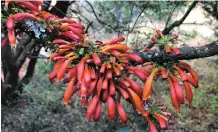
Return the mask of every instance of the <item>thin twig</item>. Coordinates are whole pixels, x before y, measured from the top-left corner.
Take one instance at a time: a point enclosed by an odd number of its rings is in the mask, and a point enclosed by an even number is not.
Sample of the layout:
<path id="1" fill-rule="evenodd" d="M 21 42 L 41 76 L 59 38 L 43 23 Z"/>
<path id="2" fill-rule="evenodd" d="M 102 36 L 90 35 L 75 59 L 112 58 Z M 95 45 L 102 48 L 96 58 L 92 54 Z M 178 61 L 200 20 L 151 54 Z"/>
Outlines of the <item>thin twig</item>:
<path id="1" fill-rule="evenodd" d="M 129 32 L 132 32 L 137 22 L 141 15 L 147 7 L 149 3 L 149 0 L 139 14 L 133 26 L 131 31 Z"/>

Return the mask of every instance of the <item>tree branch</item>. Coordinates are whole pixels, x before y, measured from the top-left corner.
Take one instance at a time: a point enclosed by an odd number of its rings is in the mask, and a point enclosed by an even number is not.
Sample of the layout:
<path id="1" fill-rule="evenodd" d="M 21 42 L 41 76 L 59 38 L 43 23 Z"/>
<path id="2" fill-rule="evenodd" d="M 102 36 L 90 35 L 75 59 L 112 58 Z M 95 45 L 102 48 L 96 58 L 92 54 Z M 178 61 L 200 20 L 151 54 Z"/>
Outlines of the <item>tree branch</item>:
<path id="1" fill-rule="evenodd" d="M 206 45 L 199 47 L 187 47 L 179 48 L 182 54 L 179 56 L 174 55 L 176 54 L 170 53 L 172 54 L 167 54 L 162 51 L 160 52 L 132 52 L 142 57 L 145 62 L 147 62 L 149 61 L 162 63 L 163 62 L 168 62 L 182 60 L 188 60 L 201 58 L 208 57 L 216 55 L 218 55 L 218 41 L 216 41 L 211 43 L 210 43 Z"/>
<path id="2" fill-rule="evenodd" d="M 178 26 L 183 23 L 183 22 L 187 17 L 191 11 L 196 5 L 198 2 L 199 1 L 196 1 L 192 2 L 192 3 L 184 15 L 180 20 L 176 21 L 168 27 L 166 28 L 162 31 L 164 35 L 169 34 L 169 33 L 173 28 Z"/>
<path id="3" fill-rule="evenodd" d="M 141 15 L 147 7 L 149 3 L 149 0 L 139 14 L 130 32 L 132 32 L 133 31 L 136 24 Z"/>

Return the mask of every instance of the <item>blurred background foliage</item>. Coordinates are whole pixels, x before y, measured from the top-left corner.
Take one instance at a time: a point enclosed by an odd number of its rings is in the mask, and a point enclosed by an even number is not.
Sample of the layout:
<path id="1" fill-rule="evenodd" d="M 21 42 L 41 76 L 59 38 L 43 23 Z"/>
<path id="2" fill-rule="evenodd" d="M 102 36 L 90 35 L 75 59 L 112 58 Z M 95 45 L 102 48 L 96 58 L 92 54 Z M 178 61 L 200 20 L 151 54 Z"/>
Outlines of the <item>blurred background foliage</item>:
<path id="1" fill-rule="evenodd" d="M 78 132 L 83 131 L 110 132 L 114 131 L 121 132 L 142 132 L 147 131 L 147 125 L 143 120 L 133 109 L 130 104 L 124 101 L 122 103 L 128 115 L 128 121 L 127 125 L 123 125 L 118 118 L 114 121 L 109 121 L 107 117 L 107 112 L 105 107 L 99 122 L 85 122 L 85 111 L 80 105 L 78 98 L 74 94 L 71 105 L 65 106 L 62 104 L 62 100 L 65 84 L 53 85 L 48 80 L 48 75 L 52 68 L 53 64 L 47 60 L 39 59 L 36 66 L 34 76 L 29 84 L 24 87 L 23 93 L 7 106 L 2 106 L 2 131 L 6 132 L 17 131 L 27 132 L 30 131 L 41 131 L 39 132 L 55 131 L 59 132 L 66 131 L 73 131 Z M 181 18 L 184 14 L 191 3 L 190 1 L 174 1 L 170 2 L 164 1 L 101 1 L 77 1 L 72 3 L 68 10 L 67 17 L 76 19 L 87 26 L 87 35 L 92 39 L 105 41 L 122 34 L 126 39 L 126 43 L 137 49 L 141 49 L 150 43 L 150 39 L 156 29 L 162 30 Z M 154 87 L 155 95 L 153 98 L 155 102 L 160 102 L 164 99 L 164 104 L 168 106 L 169 110 L 172 114 L 167 131 L 217 131 L 218 129 L 218 70 L 218 56 L 188 61 L 187 61 L 198 73 L 200 77 L 200 85 L 198 89 L 194 89 L 194 96 L 192 105 L 190 107 L 185 105 L 183 106 L 180 114 L 176 114 L 172 107 L 170 98 L 168 85 L 161 79 L 155 82 Z M 214 5 L 217 5 L 217 2 L 199 2 L 197 6 L 193 10 L 187 19 L 179 27 L 175 27 L 171 33 L 179 33 L 179 40 L 176 46 L 200 46 L 208 43 L 217 40 L 216 32 L 218 27 Z M 199 18 L 199 11 L 201 14 Z"/>

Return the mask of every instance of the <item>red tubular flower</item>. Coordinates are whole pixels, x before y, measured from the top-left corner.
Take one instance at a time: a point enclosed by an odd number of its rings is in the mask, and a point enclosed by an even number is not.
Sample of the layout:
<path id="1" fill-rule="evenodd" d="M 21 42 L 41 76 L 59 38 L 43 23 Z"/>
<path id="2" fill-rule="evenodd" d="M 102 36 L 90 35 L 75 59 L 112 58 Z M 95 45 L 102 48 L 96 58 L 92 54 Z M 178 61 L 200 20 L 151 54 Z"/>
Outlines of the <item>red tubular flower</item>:
<path id="1" fill-rule="evenodd" d="M 168 83 L 170 88 L 170 92 L 172 103 L 174 108 L 178 113 L 180 110 L 180 105 L 178 101 L 174 86 L 170 78 L 168 78 Z"/>
<path id="2" fill-rule="evenodd" d="M 76 73 L 77 67 L 76 66 L 72 68 L 68 71 L 67 76 L 67 78 L 71 79 L 72 78 L 76 76 L 77 72 Z"/>
<path id="3" fill-rule="evenodd" d="M 101 66 L 100 70 L 99 71 L 100 73 L 104 73 L 105 72 L 106 64 L 107 63 L 103 63 Z"/>
<path id="4" fill-rule="evenodd" d="M 163 68 L 165 67 L 161 67 L 160 69 L 161 75 L 163 79 L 167 79 L 168 77 L 168 75 L 165 69 Z"/>
<path id="5" fill-rule="evenodd" d="M 76 21 L 69 19 L 58 19 L 57 21 L 61 23 L 67 23 L 71 24 L 74 23 L 78 23 Z"/>
<path id="6" fill-rule="evenodd" d="M 111 95 L 108 94 L 108 89 L 102 89 L 101 94 L 101 100 L 104 104 L 107 100 L 107 97 Z"/>
<path id="7" fill-rule="evenodd" d="M 64 100 L 63 98 L 64 104 L 69 104 L 71 97 L 77 90 L 74 86 L 75 81 L 75 77 L 74 79 L 73 77 L 67 86 L 64 94 Z"/>
<path id="8" fill-rule="evenodd" d="M 187 81 L 187 76 L 185 72 L 177 66 L 175 65 L 171 67 L 176 70 L 179 74 L 181 78 L 182 81 Z"/>
<path id="9" fill-rule="evenodd" d="M 112 73 L 111 69 L 108 69 L 107 74 L 108 79 L 112 79 Z"/>
<path id="10" fill-rule="evenodd" d="M 9 42 L 9 41 L 8 37 L 6 37 L 2 39 L 1 43 L 1 47 L 4 48 Z"/>
<path id="11" fill-rule="evenodd" d="M 197 84 L 199 80 L 198 73 L 197 75 L 196 71 L 193 70 L 187 63 L 183 62 L 179 62 L 179 67 L 186 70 L 187 71 L 188 71 L 197 82 Z"/>
<path id="12" fill-rule="evenodd" d="M 156 117 L 159 123 L 160 127 L 162 130 L 166 130 L 167 129 L 167 125 L 166 120 L 163 118 L 164 117 L 159 114 L 155 112 L 154 113 L 154 114 Z"/>
<path id="13" fill-rule="evenodd" d="M 171 50 L 177 55 L 181 55 L 181 53 L 179 49 L 177 48 L 173 48 L 172 46 Z"/>
<path id="14" fill-rule="evenodd" d="M 98 121 L 100 117 L 102 109 L 102 104 L 99 100 L 96 108 L 95 113 L 93 117 L 94 122 L 95 121 Z"/>
<path id="15" fill-rule="evenodd" d="M 171 48 L 170 47 L 166 47 L 165 51 L 167 54 L 171 53 Z"/>
<path id="16" fill-rule="evenodd" d="M 153 37 L 151 38 L 152 42 L 156 42 L 157 40 L 157 38 L 155 37 Z"/>
<path id="17" fill-rule="evenodd" d="M 120 42 L 122 42 L 126 39 L 122 36 L 120 36 L 118 37 L 114 39 L 113 39 L 109 42 L 104 43 L 104 44 L 109 45 L 116 44 Z"/>
<path id="18" fill-rule="evenodd" d="M 190 86 L 187 82 L 184 82 L 184 84 L 186 95 L 186 99 L 189 105 L 191 105 L 193 96 L 192 90 Z"/>
<path id="19" fill-rule="evenodd" d="M 88 93 L 88 88 L 87 87 L 84 79 L 82 79 L 82 82 L 80 86 L 80 91 L 81 95 L 80 93 L 81 98 L 86 98 L 86 97 Z"/>
<path id="20" fill-rule="evenodd" d="M 143 68 L 135 67 L 128 67 L 127 69 L 133 72 L 133 74 L 137 76 L 142 82 L 146 82 L 147 78 L 150 74 L 148 71 Z"/>
<path id="21" fill-rule="evenodd" d="M 115 96 L 116 94 L 115 87 L 114 83 L 112 79 L 111 78 L 109 83 L 110 83 L 109 89 L 109 93 L 111 96 Z"/>
<path id="22" fill-rule="evenodd" d="M 90 102 L 88 106 L 86 116 L 86 120 L 90 120 L 90 119 L 92 116 L 96 108 L 99 98 L 97 95 L 95 95 Z"/>
<path id="23" fill-rule="evenodd" d="M 90 76 L 92 80 L 95 80 L 96 78 L 96 76 L 95 72 L 93 68 L 89 68 Z"/>
<path id="24" fill-rule="evenodd" d="M 98 75 L 95 80 L 91 81 L 90 85 L 88 89 L 88 94 L 91 95 L 96 87 L 96 85 L 98 81 Z"/>
<path id="25" fill-rule="evenodd" d="M 68 25 L 76 28 L 84 29 L 85 28 L 82 24 L 76 23 L 71 23 Z"/>
<path id="26" fill-rule="evenodd" d="M 122 122 L 122 123 L 126 124 L 127 122 L 127 116 L 121 104 L 117 101 L 116 100 L 116 105 L 118 113 Z"/>
<path id="27" fill-rule="evenodd" d="M 108 96 L 107 101 L 107 106 L 108 116 L 110 120 L 113 120 L 115 117 L 116 112 L 115 108 L 115 104 L 114 99 L 110 96 Z"/>
<path id="28" fill-rule="evenodd" d="M 150 98 L 151 93 L 152 89 L 152 83 L 153 79 L 155 76 L 159 71 L 159 69 L 157 68 L 155 68 L 150 75 L 145 83 L 143 93 L 143 101 L 145 101 L 149 98 Z"/>
<path id="29" fill-rule="evenodd" d="M 32 19 L 38 21 L 39 21 L 39 18 L 38 18 L 32 14 L 28 13 L 17 13 L 12 16 L 14 21 L 18 22 L 19 21 L 26 19 Z"/>
<path id="30" fill-rule="evenodd" d="M 127 77 L 124 77 L 129 83 L 132 89 L 140 96 L 142 96 L 143 92 L 142 88 L 140 87 L 138 83 L 131 79 Z"/>
<path id="31" fill-rule="evenodd" d="M 188 78 L 188 82 L 192 84 L 192 86 L 195 86 L 193 87 L 198 88 L 198 84 L 197 80 L 192 77 L 188 75 L 187 78 Z"/>
<path id="32" fill-rule="evenodd" d="M 139 56 L 135 54 L 130 54 L 124 53 L 126 54 L 121 54 L 120 57 L 126 57 L 130 59 L 139 63 L 142 63 L 143 61 L 143 59 Z"/>
<path id="33" fill-rule="evenodd" d="M 77 66 L 77 74 L 78 84 L 81 84 L 83 75 L 84 74 L 85 64 L 84 66 L 85 61 L 90 57 L 88 56 L 83 57 L 82 59 Z"/>
<path id="34" fill-rule="evenodd" d="M 153 122 L 149 119 L 147 119 L 149 126 L 150 132 L 157 132 L 157 130 Z"/>
<path id="35" fill-rule="evenodd" d="M 128 81 L 122 80 L 118 80 L 118 82 L 120 86 L 124 86 L 126 88 L 130 87 L 130 83 Z"/>
<path id="36" fill-rule="evenodd" d="M 14 21 L 12 16 L 9 16 L 6 21 L 6 24 L 8 31 L 14 31 Z"/>
<path id="37" fill-rule="evenodd" d="M 129 95 L 126 90 L 122 88 L 119 86 L 114 86 L 117 88 L 124 99 L 129 99 Z"/>
<path id="38" fill-rule="evenodd" d="M 91 55 L 96 66 L 100 66 L 101 64 L 101 60 L 98 55 L 94 54 L 96 53 L 91 53 Z"/>
<path id="39" fill-rule="evenodd" d="M 73 40 L 80 40 L 80 37 L 72 32 L 70 31 L 65 31 L 67 32 L 62 32 L 61 31 L 60 36 L 67 37 Z"/>
<path id="40" fill-rule="evenodd" d="M 161 31 L 160 30 L 156 30 L 156 33 L 162 37 L 163 35 Z"/>
<path id="41" fill-rule="evenodd" d="M 173 36 L 173 39 L 177 39 L 178 37 L 177 33 L 176 35 L 175 33 Z"/>
<path id="42" fill-rule="evenodd" d="M 55 39 L 54 41 L 53 39 L 53 44 L 65 44 L 69 45 L 71 43 L 62 39 Z"/>
<path id="43" fill-rule="evenodd" d="M 106 75 L 103 81 L 102 88 L 103 89 L 107 89 L 108 87 L 108 77 Z"/>
<path id="44" fill-rule="evenodd" d="M 170 74 L 170 77 L 172 80 L 173 85 L 175 90 L 176 96 L 179 102 L 180 103 L 184 103 L 184 96 L 183 91 L 181 86 L 174 75 L 172 74 Z"/>
<path id="45" fill-rule="evenodd" d="M 18 1 L 14 2 L 18 5 L 21 5 L 28 9 L 32 11 L 40 12 L 38 8 L 39 7 L 37 7 L 33 4 L 31 2 L 23 1 Z"/>
<path id="46" fill-rule="evenodd" d="M 97 87 L 95 88 L 97 88 L 97 92 L 100 97 L 100 93 L 102 88 L 103 81 L 103 77 L 99 76 L 99 79 L 97 83 Z"/>

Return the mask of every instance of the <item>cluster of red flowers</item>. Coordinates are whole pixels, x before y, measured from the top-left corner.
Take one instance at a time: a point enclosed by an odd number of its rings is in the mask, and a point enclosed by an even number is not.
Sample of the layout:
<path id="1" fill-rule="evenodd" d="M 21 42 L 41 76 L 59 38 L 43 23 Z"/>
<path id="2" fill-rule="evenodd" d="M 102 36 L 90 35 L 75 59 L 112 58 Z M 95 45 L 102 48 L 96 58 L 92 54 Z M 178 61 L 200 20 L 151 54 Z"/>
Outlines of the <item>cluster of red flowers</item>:
<path id="1" fill-rule="evenodd" d="M 184 84 L 187 102 L 191 105 L 192 97 L 192 91 L 189 83 L 196 87 L 198 86 L 198 77 L 196 72 L 187 64 L 183 62 L 162 65 L 150 62 L 143 63 L 143 59 L 138 55 L 130 53 L 131 48 L 122 43 L 125 39 L 124 37 L 120 36 L 108 42 L 100 42 L 102 41 L 91 42 L 87 41 L 84 32 L 84 26 L 71 19 L 62 19 L 50 13 L 38 10 L 38 6 L 43 5 L 42 1 L 33 1 L 27 2 L 19 1 L 15 1 L 14 4 L 23 9 L 27 10 L 27 13 L 17 13 L 8 17 L 6 22 L 6 26 L 8 30 L 8 38 L 11 45 L 14 47 L 16 38 L 14 31 L 14 24 L 19 21 L 23 21 L 26 19 L 31 19 L 40 23 L 46 21 L 49 25 L 45 28 L 50 32 L 56 33 L 56 39 L 52 40 L 52 42 L 56 48 L 50 57 L 51 61 L 55 62 L 55 66 L 49 76 L 49 80 L 57 84 L 61 82 L 67 83 L 64 95 L 63 104 L 69 104 L 73 95 L 77 93 L 81 100 L 81 105 L 87 108 L 86 120 L 90 120 L 91 118 L 95 121 L 99 120 L 102 109 L 103 103 L 106 103 L 108 113 L 108 117 L 112 120 L 116 118 L 116 111 L 123 123 L 127 123 L 127 115 L 117 96 L 120 95 L 126 100 L 130 101 L 135 110 L 146 119 L 152 132 L 157 131 L 155 125 L 153 118 L 155 118 L 159 123 L 161 129 L 166 129 L 168 120 L 167 116 L 171 114 L 163 111 L 166 109 L 163 105 L 158 106 L 160 113 L 153 110 L 148 100 L 150 97 L 152 89 L 152 81 L 161 75 L 163 79 L 168 79 L 170 87 L 170 94 L 172 99 L 172 103 L 177 112 L 178 110 L 179 112 L 180 104 L 185 102 L 182 88 L 177 79 L 180 79 Z M 157 31 L 160 39 L 153 37 L 152 40 L 153 43 L 160 43 L 160 46 L 165 46 L 166 52 L 170 53 L 171 49 L 176 55 L 180 55 L 180 51 L 167 45 L 162 43 L 161 38 L 165 38 L 160 31 Z M 135 81 L 128 76 L 132 74 L 144 83 L 144 89 Z M 134 66 L 132 62 L 136 62 L 139 66 Z M 149 68 L 144 68 L 141 65 L 146 66 L 152 66 Z M 179 36 L 174 35 L 173 40 Z M 8 6 L 9 2 L 4 4 Z"/>

